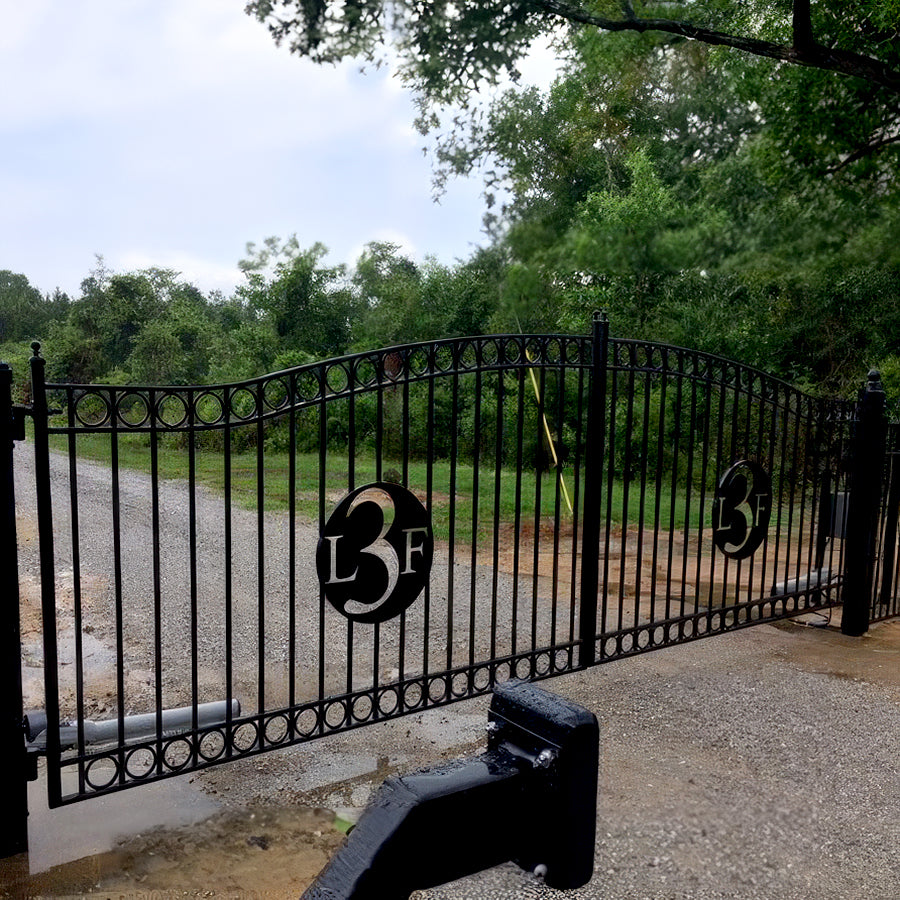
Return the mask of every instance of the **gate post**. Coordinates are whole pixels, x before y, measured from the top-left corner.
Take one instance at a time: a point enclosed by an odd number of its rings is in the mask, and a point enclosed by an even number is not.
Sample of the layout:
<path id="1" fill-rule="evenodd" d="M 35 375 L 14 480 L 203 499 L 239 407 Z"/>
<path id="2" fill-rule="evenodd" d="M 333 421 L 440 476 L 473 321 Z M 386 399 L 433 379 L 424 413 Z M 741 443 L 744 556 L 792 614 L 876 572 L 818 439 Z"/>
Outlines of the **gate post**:
<path id="1" fill-rule="evenodd" d="M 12 370 L 6 362 L 0 362 L 0 517 L 0 570 L 6 586 L 0 595 L 0 671 L 0 769 L 8 774 L 9 780 L 4 790 L 4 810 L 0 818 L 0 859 L 28 851 L 27 816 L 28 762 L 24 739 L 18 567 L 13 470 L 13 451 L 16 431 L 12 401 Z"/>
<path id="2" fill-rule="evenodd" d="M 861 394 L 856 413 L 855 429 L 851 447 L 850 491 L 846 530 L 844 572 L 841 596 L 843 607 L 841 631 L 845 635 L 860 636 L 868 630 L 874 585 L 876 538 L 885 460 L 886 438 L 885 395 L 878 370 L 869 370 L 867 386 Z"/>
<path id="3" fill-rule="evenodd" d="M 41 344 L 36 341 L 31 344 L 33 355 L 30 360 L 32 400 L 31 414 L 34 426 L 36 499 L 40 564 L 41 596 L 44 661 L 44 697 L 47 719 L 47 740 L 46 755 L 48 762 L 48 803 L 51 809 L 59 806 L 62 792 L 59 764 L 60 754 L 60 723 L 56 618 L 55 568 L 49 443 L 48 434 L 49 420 L 44 359 L 40 356 Z"/>
<path id="4" fill-rule="evenodd" d="M 599 580 L 600 492 L 603 476 L 601 468 L 605 450 L 606 429 L 605 425 L 609 322 L 605 312 L 594 312 L 592 326 L 592 353 L 586 436 L 584 510 L 582 532 L 579 636 L 580 640 L 579 667 L 587 667 L 596 663 L 596 641 Z"/>

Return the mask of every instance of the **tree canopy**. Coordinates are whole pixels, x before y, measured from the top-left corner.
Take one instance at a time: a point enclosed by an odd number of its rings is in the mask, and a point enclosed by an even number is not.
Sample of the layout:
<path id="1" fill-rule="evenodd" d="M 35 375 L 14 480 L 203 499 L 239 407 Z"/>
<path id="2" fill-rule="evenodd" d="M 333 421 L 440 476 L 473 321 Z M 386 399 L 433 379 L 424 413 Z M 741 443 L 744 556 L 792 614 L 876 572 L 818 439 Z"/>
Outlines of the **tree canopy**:
<path id="1" fill-rule="evenodd" d="M 506 71 L 511 72 L 537 36 L 560 23 L 608 31 L 659 32 L 793 64 L 850 75 L 900 95 L 900 74 L 896 41 L 900 7 L 895 0 L 843 0 L 811 4 L 810 0 L 742 0 L 594 0 L 581 5 L 560 0 L 523 0 L 488 4 L 475 0 L 441 0 L 425 3 L 414 0 L 249 0 L 245 10 L 267 24 L 276 40 L 288 42 L 291 50 L 319 62 L 334 63 L 350 56 L 376 60 L 393 43 L 409 76 L 432 97 L 446 99 Z"/>

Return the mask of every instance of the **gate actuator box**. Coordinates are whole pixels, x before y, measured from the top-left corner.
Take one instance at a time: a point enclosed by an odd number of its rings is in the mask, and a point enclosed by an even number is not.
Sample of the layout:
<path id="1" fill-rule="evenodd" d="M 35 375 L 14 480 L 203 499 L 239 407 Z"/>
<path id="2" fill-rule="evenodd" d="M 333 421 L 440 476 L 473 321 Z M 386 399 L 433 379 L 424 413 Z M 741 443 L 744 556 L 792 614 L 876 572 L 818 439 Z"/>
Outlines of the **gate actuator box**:
<path id="1" fill-rule="evenodd" d="M 542 877 L 550 888 L 569 889 L 585 885 L 592 876 L 595 844 L 599 732 L 596 716 L 578 705 L 525 683 L 497 685 L 489 711 L 487 751 L 476 758 L 457 760 L 416 773 L 386 779 L 343 846 L 303 896 L 304 900 L 351 900 L 405 898 L 415 890 L 442 884 L 510 860 Z"/>

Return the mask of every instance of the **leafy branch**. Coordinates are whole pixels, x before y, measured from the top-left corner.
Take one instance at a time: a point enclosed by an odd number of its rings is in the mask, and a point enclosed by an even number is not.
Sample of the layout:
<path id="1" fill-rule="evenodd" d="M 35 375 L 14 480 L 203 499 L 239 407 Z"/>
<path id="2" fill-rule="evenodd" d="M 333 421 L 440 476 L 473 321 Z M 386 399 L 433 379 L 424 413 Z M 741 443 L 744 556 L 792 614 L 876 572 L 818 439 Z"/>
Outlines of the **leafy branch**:
<path id="1" fill-rule="evenodd" d="M 642 18 L 636 15 L 630 3 L 625 5 L 623 19 L 613 19 L 592 14 L 580 7 L 557 0 L 531 0 L 534 6 L 546 13 L 575 24 L 594 27 L 606 31 L 661 32 L 675 35 L 707 44 L 727 47 L 758 56 L 798 65 L 857 77 L 900 95 L 900 72 L 874 57 L 852 51 L 830 47 L 816 40 L 812 28 L 809 0 L 793 0 L 792 28 L 793 40 L 790 44 L 777 43 L 749 36 L 730 33 L 702 27 L 686 21 L 660 18 Z"/>

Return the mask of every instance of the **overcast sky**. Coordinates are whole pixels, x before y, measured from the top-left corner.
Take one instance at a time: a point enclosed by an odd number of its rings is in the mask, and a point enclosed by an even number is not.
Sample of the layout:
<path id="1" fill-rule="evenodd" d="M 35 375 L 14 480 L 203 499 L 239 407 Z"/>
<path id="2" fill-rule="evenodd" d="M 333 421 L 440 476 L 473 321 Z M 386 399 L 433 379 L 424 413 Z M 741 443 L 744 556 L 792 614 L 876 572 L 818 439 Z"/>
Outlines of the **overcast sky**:
<path id="1" fill-rule="evenodd" d="M 360 74 L 356 66 L 316 67 L 275 46 L 264 27 L 243 13 L 244 0 L 0 0 L 0 268 L 22 273 L 44 293 L 58 286 L 73 296 L 101 253 L 115 272 L 155 265 L 175 269 L 201 289 L 230 291 L 241 278 L 236 266 L 248 242 L 296 233 L 303 247 L 321 240 L 331 251 L 330 261 L 352 263 L 367 241 L 392 240 L 420 259 L 429 253 L 448 263 L 465 257 L 482 241 L 480 183 L 455 181 L 439 205 L 432 201 L 430 160 L 422 154 L 423 138 L 412 129 L 414 110 L 409 96 L 387 72 Z M 532 65 L 532 76 L 541 79 L 550 71 L 547 58 Z"/>

